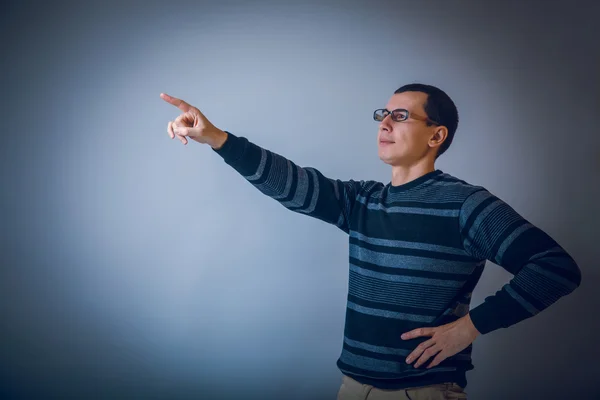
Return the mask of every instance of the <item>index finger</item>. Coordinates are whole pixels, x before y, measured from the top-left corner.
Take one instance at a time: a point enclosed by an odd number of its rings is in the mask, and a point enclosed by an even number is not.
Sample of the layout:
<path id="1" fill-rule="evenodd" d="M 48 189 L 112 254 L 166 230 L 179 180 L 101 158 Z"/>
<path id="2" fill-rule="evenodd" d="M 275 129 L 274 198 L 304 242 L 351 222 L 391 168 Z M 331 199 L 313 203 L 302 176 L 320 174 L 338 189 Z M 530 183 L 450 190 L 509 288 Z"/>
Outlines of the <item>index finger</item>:
<path id="1" fill-rule="evenodd" d="M 419 328 L 413 330 L 409 332 L 406 332 L 401 335 L 402 340 L 417 338 L 417 337 L 426 336 L 432 336 L 434 332 L 435 331 L 431 328 Z"/>
<path id="2" fill-rule="evenodd" d="M 181 110 L 185 112 L 191 111 L 192 107 L 192 106 L 186 102 L 180 99 L 170 96 L 169 95 L 165 93 L 161 93 L 160 95 L 162 99 L 171 104 L 177 107 Z"/>

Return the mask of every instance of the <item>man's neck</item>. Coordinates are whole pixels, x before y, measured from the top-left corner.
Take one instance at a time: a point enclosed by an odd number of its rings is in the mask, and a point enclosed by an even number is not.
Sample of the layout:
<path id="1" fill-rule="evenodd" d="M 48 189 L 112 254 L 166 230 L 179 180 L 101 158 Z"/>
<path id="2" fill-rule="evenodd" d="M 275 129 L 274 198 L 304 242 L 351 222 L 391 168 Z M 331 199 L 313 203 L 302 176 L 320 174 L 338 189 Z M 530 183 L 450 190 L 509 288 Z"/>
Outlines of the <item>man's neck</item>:
<path id="1" fill-rule="evenodd" d="M 426 174 L 435 171 L 435 166 L 433 162 L 425 161 L 423 162 L 408 166 L 402 166 L 400 165 L 392 167 L 392 177 L 391 184 L 394 186 L 399 186 L 405 184 Z"/>

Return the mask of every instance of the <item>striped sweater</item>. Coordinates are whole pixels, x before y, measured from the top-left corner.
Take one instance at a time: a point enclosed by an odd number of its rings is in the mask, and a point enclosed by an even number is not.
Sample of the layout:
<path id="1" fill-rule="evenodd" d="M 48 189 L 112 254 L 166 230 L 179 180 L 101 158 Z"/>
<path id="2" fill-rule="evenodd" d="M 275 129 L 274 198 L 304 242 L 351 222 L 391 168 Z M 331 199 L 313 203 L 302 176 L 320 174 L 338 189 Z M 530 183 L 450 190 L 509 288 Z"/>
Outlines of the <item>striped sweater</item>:
<path id="1" fill-rule="evenodd" d="M 405 363 L 405 358 L 420 343 L 430 338 L 424 337 L 402 341 L 400 334 L 421 327 L 434 327 L 452 322 L 470 313 L 473 324 L 481 334 L 508 327 L 538 313 L 575 289 L 581 282 L 580 270 L 572 258 L 548 235 L 524 219 L 508 205 L 481 186 L 473 186 L 438 169 L 399 186 L 372 181 L 344 181 L 327 178 L 315 168 L 302 168 L 287 159 L 228 132 L 228 139 L 216 153 L 260 191 L 290 210 L 311 216 L 336 226 L 349 235 L 349 281 L 343 347 L 337 365 L 341 372 L 360 382 L 381 388 L 396 389 L 454 381 L 464 388 L 467 384 L 465 372 L 474 368 L 471 359 L 472 345 L 430 369 Z M 511 281 L 470 311 L 471 294 L 482 274 L 487 259 L 498 264 L 514 275 Z"/>

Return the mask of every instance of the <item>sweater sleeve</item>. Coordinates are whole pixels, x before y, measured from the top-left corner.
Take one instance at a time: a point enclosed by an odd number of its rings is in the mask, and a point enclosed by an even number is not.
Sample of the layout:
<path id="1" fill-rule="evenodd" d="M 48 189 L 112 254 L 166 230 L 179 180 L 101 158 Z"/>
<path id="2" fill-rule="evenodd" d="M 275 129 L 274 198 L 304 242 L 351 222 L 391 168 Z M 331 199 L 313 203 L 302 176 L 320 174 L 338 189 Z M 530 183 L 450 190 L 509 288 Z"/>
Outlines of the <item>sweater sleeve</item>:
<path id="1" fill-rule="evenodd" d="M 471 321 L 482 335 L 500 328 L 505 328 L 535 315 L 578 287 L 581 281 L 581 271 L 571 256 L 547 234 L 527 221 L 508 205 L 485 189 L 482 188 L 469 196 L 463 204 L 460 213 L 460 229 L 465 250 L 475 257 L 491 261 L 499 265 L 515 276 L 494 295 L 485 298 L 484 302 L 470 311 Z"/>
<path id="2" fill-rule="evenodd" d="M 350 216 L 357 195 L 364 182 L 335 180 L 326 177 L 317 169 L 309 167 L 301 167 L 280 155 L 258 146 L 247 139 L 227 132 L 228 136 L 222 147 L 214 151 L 222 157 L 224 161 L 238 172 L 250 183 L 261 192 L 277 201 L 283 206 L 292 211 L 308 215 L 334 225 L 348 233 Z"/>

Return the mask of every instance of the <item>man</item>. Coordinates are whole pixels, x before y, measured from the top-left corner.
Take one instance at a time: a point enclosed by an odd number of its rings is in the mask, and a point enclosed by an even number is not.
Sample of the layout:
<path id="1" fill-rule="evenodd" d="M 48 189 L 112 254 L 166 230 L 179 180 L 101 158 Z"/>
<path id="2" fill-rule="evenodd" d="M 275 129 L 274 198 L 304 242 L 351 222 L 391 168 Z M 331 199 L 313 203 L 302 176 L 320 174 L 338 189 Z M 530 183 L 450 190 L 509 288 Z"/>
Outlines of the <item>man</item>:
<path id="1" fill-rule="evenodd" d="M 435 160 L 449 148 L 458 125 L 458 113 L 454 103 L 444 91 L 430 85 L 410 84 L 397 89 L 383 109 L 375 110 L 373 117 L 379 122 L 378 149 L 380 159 L 392 167 L 392 178 L 389 184 L 372 181 L 344 181 L 327 178 L 314 168 L 304 168 L 243 138 L 216 128 L 200 111 L 181 100 L 162 94 L 163 99 L 184 112 L 167 126 L 169 135 L 187 144 L 188 138 L 208 145 L 258 189 L 291 210 L 317 218 L 337 226 L 349 235 L 349 285 L 343 347 L 337 365 L 344 375 L 337 399 L 465 399 L 466 371 L 474 368 L 471 361 L 472 342 L 480 335 L 513 325 L 538 313 L 580 285 L 581 273 L 574 260 L 549 236 L 523 218 L 508 205 L 481 186 L 475 186 L 434 168 Z M 471 294 L 481 276 L 487 259 L 515 274 L 512 280 L 480 305 L 469 311 Z"/>

